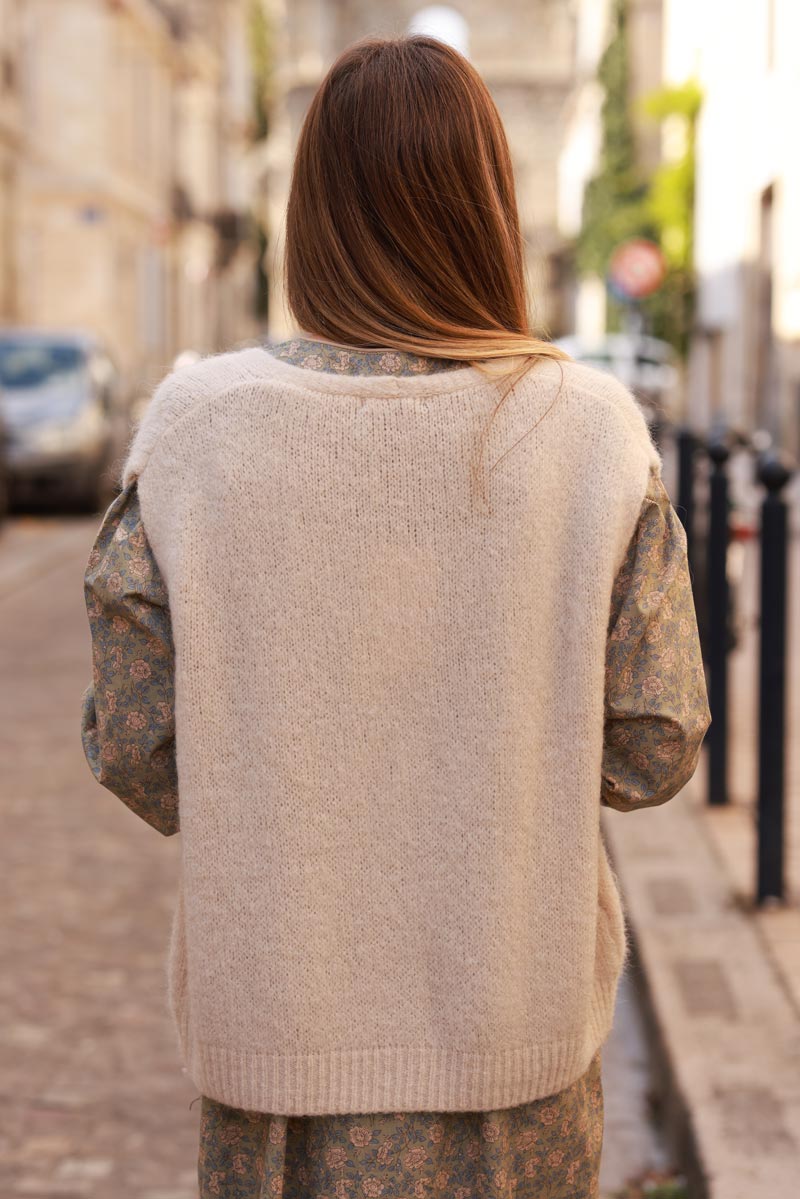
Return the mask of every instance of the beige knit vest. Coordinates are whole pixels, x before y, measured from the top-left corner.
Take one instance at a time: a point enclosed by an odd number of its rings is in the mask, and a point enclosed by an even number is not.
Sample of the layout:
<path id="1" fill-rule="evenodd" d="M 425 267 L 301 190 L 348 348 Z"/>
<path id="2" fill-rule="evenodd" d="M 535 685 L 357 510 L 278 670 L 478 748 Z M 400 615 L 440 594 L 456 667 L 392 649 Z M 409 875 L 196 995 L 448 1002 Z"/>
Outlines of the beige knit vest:
<path id="1" fill-rule="evenodd" d="M 472 367 L 413 377 L 338 376 L 287 364 L 257 347 L 204 360 L 162 382 L 131 446 L 122 481 L 137 478 L 144 526 L 168 588 L 176 657 L 176 714 L 182 868 L 168 961 L 169 998 L 186 1067 L 200 1092 L 232 1106 L 291 1115 L 416 1110 L 492 1110 L 555 1093 L 582 1075 L 610 1030 L 616 989 L 627 951 L 623 913 L 599 827 L 606 640 L 613 583 L 636 526 L 651 469 L 661 469 L 644 417 L 628 390 L 610 376 L 572 362 L 540 361 L 500 407 L 486 444 L 489 507 L 472 497 L 468 472 L 481 433 L 502 391 Z"/>

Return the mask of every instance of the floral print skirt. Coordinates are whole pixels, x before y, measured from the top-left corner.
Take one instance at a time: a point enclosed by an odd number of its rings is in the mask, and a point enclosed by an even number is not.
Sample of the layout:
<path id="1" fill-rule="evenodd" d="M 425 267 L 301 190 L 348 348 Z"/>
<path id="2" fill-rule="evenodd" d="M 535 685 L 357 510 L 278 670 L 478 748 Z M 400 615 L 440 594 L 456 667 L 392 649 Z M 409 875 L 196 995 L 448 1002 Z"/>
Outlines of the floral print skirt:
<path id="1" fill-rule="evenodd" d="M 202 1096 L 198 1170 L 200 1199 L 426 1199 L 429 1195 L 457 1199 L 597 1199 L 603 1132 L 603 1097 L 599 1049 L 586 1073 L 560 1093 L 515 1107 L 489 1112 L 423 1112 L 291 1117 L 239 1110 Z"/>

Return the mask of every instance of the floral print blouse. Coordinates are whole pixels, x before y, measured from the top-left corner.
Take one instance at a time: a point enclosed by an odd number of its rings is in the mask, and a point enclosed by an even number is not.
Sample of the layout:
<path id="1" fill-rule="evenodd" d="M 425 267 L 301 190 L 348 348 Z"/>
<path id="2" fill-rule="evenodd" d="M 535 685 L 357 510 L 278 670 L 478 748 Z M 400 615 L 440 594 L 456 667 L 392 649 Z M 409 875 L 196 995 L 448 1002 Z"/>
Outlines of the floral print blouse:
<path id="1" fill-rule="evenodd" d="M 199 1166 L 200 1198 L 247 1199 L 281 1194 L 287 1199 L 393 1195 L 426 1196 L 430 1190 L 463 1199 L 520 1185 L 520 1191 L 547 1199 L 597 1195 L 603 1113 L 599 1050 L 585 1075 L 556 1096 L 494 1113 L 403 1113 L 348 1116 L 291 1117 L 239 1111 L 202 1096 Z M 613 589 L 606 653 L 606 720 L 600 803 L 625 812 L 662 803 L 676 791 L 676 779 L 688 780 L 697 765 L 698 737 L 710 720 L 683 529 L 660 477 L 652 474 L 637 526 Z M 110 505 L 94 544 L 85 573 L 85 594 L 93 646 L 93 678 L 83 697 L 82 741 L 94 777 L 162 835 L 174 835 L 180 826 L 175 746 L 173 648 L 167 591 L 143 529 L 135 480 Z M 300 337 L 273 348 L 271 353 L 308 369 L 341 373 L 416 374 L 460 367 L 462 363 L 420 357 L 406 352 L 349 349 Z"/>

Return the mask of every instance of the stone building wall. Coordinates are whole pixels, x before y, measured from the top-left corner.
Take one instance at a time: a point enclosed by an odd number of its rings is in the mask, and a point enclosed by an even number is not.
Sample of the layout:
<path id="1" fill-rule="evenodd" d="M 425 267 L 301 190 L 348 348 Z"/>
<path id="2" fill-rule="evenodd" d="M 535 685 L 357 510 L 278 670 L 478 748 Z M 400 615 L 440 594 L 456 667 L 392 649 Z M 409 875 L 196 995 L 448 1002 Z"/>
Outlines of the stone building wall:
<path id="1" fill-rule="evenodd" d="M 249 0 L 19 0 L 0 0 L 0 14 L 14 11 L 16 135 L 0 132 L 0 219 L 12 230 L 0 281 L 0 318 L 31 325 L 87 327 L 105 336 L 132 392 L 148 391 L 181 349 L 215 350 L 252 334 L 253 250 L 228 234 L 239 234 L 245 199 L 239 177 L 249 135 L 249 79 L 232 84 L 229 71 L 249 72 L 244 16 Z M 9 52 L 11 23 L 0 23 L 0 56 Z M 7 127 L 7 106 L 0 88 L 0 129 Z M 13 158 L 13 191 L 5 181 Z"/>
<path id="2" fill-rule="evenodd" d="M 12 249 L 16 238 L 17 200 L 20 148 L 23 133 L 18 91 L 20 30 L 17 0 L 0 0 L 0 322 L 13 319 L 16 308 L 16 290 L 15 261 Z"/>

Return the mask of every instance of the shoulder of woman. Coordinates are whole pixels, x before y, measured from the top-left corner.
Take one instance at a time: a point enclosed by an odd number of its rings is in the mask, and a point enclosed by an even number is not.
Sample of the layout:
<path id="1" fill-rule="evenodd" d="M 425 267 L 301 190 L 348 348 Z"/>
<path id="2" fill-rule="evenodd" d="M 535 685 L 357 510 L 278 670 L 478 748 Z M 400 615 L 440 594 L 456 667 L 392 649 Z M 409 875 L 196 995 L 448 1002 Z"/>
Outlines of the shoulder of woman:
<path id="1" fill-rule="evenodd" d="M 630 439 L 631 446 L 641 453 L 649 468 L 656 477 L 660 477 L 662 460 L 641 404 L 631 389 L 615 375 L 583 363 L 571 360 L 558 363 L 564 368 L 564 385 L 574 402 L 585 411 L 594 410 L 597 414 L 613 420 L 620 432 L 624 431 Z"/>
<path id="2" fill-rule="evenodd" d="M 164 434 L 201 403 L 223 393 L 240 382 L 254 376 L 256 363 L 265 355 L 262 349 L 250 348 L 205 356 L 192 365 L 173 370 L 162 379 L 154 390 L 143 417 L 132 435 L 122 471 L 121 484 L 126 487 L 141 474 L 155 446 Z"/>

